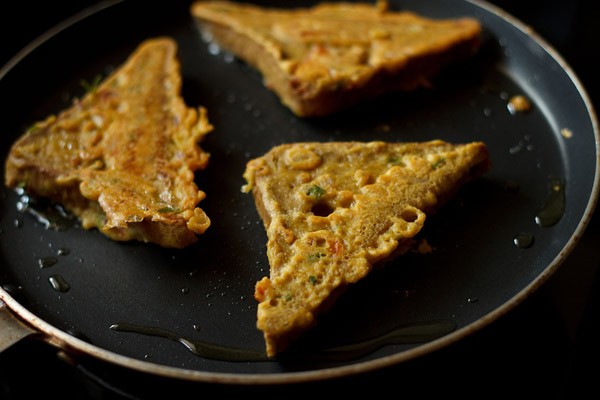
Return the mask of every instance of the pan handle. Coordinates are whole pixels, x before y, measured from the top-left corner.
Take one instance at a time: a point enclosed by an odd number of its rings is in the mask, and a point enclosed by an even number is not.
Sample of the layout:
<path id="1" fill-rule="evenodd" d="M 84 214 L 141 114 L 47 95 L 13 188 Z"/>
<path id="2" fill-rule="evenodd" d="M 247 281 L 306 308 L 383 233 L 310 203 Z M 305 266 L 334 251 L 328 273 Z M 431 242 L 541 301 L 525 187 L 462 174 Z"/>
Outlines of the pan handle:
<path id="1" fill-rule="evenodd" d="M 36 330 L 28 326 L 18 319 L 4 302 L 0 298 L 0 353 L 25 337 L 38 333 Z"/>

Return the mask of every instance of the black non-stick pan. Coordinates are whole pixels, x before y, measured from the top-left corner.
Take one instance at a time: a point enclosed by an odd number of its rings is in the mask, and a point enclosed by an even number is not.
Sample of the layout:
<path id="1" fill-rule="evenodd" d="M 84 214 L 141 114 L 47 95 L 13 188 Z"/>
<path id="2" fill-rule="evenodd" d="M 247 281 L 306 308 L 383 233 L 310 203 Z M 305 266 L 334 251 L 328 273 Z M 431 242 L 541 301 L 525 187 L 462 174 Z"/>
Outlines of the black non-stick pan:
<path id="1" fill-rule="evenodd" d="M 151 244 L 113 242 L 98 232 L 62 224 L 47 226 L 37 212 L 48 206 L 41 201 L 26 208 L 21 194 L 3 187 L 0 196 L 0 333 L 4 347 L 26 336 L 40 338 L 76 357 L 81 354 L 144 373 L 193 381 L 229 383 L 276 383 L 312 381 L 370 371 L 418 357 L 458 341 L 513 309 L 547 279 L 572 251 L 590 219 L 598 194 L 598 126 L 585 91 L 561 57 L 546 43 L 513 18 L 484 2 L 453 0 L 391 0 L 392 8 L 411 10 L 433 18 L 471 16 L 480 19 L 485 31 L 483 47 L 473 58 L 444 71 L 428 89 L 390 95 L 323 119 L 300 119 L 292 115 L 262 83 L 260 74 L 215 46 L 204 42 L 189 14 L 189 2 L 108 2 L 73 18 L 32 44 L 0 71 L 0 109 L 3 113 L 1 144 L 3 159 L 14 140 L 36 121 L 65 108 L 98 76 L 107 76 L 144 39 L 167 35 L 177 40 L 183 78 L 183 95 L 188 106 L 205 106 L 214 128 L 202 145 L 211 155 L 209 167 L 197 175 L 198 186 L 208 194 L 202 205 L 214 224 L 195 244 L 183 250 L 164 249 Z M 456 142 L 484 141 L 489 147 L 493 165 L 490 173 L 466 186 L 439 213 L 429 219 L 420 235 L 434 248 L 431 254 L 408 253 L 349 289 L 318 325 L 278 360 L 265 360 L 262 334 L 255 328 L 256 304 L 253 295 L 255 282 L 267 274 L 266 235 L 251 196 L 240 192 L 246 162 L 278 144 L 302 141 L 382 140 L 394 142 L 425 141 L 434 139 Z M 523 95 L 533 104 L 529 112 L 513 112 L 508 105 L 514 95 Z M 261 4 L 292 6 L 309 2 L 270 1 Z"/>

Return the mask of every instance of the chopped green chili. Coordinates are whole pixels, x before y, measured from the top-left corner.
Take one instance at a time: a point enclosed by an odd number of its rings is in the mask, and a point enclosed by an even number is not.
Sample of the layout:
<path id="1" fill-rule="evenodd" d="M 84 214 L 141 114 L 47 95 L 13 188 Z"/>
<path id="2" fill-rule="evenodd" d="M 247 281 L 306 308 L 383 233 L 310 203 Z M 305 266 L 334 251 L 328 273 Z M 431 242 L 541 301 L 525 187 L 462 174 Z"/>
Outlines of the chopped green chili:
<path id="1" fill-rule="evenodd" d="M 440 158 L 431 165 L 433 169 L 437 169 L 438 168 L 445 164 L 446 160 L 445 158 Z"/>
<path id="2" fill-rule="evenodd" d="M 320 186 L 314 185 L 307 190 L 306 194 L 315 198 L 319 201 L 326 193 L 326 191 L 322 188 Z"/>

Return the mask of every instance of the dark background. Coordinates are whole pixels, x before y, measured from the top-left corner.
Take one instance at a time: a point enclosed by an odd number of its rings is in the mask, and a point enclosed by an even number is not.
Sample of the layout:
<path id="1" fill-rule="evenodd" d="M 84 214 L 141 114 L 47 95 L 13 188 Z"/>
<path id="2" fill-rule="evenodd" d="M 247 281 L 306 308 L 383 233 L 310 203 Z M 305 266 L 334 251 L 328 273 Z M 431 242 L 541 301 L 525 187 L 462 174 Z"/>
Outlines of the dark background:
<path id="1" fill-rule="evenodd" d="M 347 379 L 298 386 L 254 387 L 221 387 L 151 378 L 107 365 L 92 362 L 84 367 L 71 365 L 58 357 L 55 349 L 33 340 L 25 340 L 0 354 L 0 399 L 36 398 L 42 395 L 67 399 L 111 399 L 173 397 L 180 395 L 206 396 L 218 389 L 221 394 L 253 395 L 320 394 L 324 390 L 334 389 L 339 396 L 391 393 L 396 398 L 408 395 L 431 396 L 489 397 L 534 395 L 538 398 L 598 398 L 599 361 L 600 279 L 597 272 L 600 262 L 600 217 L 596 213 L 579 245 L 554 275 L 529 298 L 507 315 L 462 341 L 437 352 L 386 370 Z M 600 103 L 599 62 L 600 14 L 592 1 L 538 0 L 494 0 L 492 2 L 530 26 L 562 55 L 579 78 L 596 108 Z M 4 65 L 28 43 L 57 23 L 98 1 L 80 0 L 76 1 L 50 1 L 4 2 L 0 9 L 0 65 Z"/>

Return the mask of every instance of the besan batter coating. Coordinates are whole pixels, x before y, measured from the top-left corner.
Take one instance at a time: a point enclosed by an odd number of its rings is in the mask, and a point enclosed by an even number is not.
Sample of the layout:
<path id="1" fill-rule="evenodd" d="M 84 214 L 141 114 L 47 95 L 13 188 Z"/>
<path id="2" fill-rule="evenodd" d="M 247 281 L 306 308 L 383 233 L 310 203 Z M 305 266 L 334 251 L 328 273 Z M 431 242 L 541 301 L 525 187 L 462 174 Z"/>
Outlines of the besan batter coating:
<path id="1" fill-rule="evenodd" d="M 297 116 L 310 117 L 327 115 L 392 91 L 405 91 L 430 85 L 434 77 L 447 66 L 472 56 L 481 46 L 481 24 L 473 18 L 437 19 L 426 18 L 411 12 L 391 11 L 384 0 L 377 4 L 340 2 L 324 2 L 310 8 L 276 8 L 224 1 L 196 1 L 191 8 L 191 13 L 204 33 L 220 46 L 246 62 L 260 72 L 266 87 L 274 91 L 283 103 Z"/>
<path id="2" fill-rule="evenodd" d="M 194 184 L 194 172 L 207 167 L 210 156 L 198 144 L 212 130 L 205 108 L 187 108 L 180 94 L 181 82 L 176 42 L 167 36 L 143 41 L 122 65 L 96 87 L 92 87 L 81 99 L 75 99 L 71 107 L 36 124 L 15 142 L 6 161 L 5 184 L 10 187 L 20 186 L 29 194 L 59 203 L 80 218 L 82 226 L 87 229 L 97 228 L 113 240 L 137 240 L 154 243 L 166 247 L 182 248 L 192 243 L 210 226 L 210 219 L 197 205 L 206 195 Z"/>
<path id="3" fill-rule="evenodd" d="M 242 190 L 253 193 L 258 211 L 264 223 L 268 235 L 267 251 L 271 274 L 256 283 L 255 296 L 258 302 L 257 326 L 264 334 L 267 355 L 272 357 L 285 350 L 296 338 L 315 324 L 318 314 L 324 311 L 347 286 L 365 277 L 377 263 L 407 251 L 413 243 L 412 239 L 422 228 L 427 214 L 436 210 L 464 183 L 486 172 L 490 166 L 487 148 L 482 142 L 455 145 L 437 140 L 423 143 L 343 142 L 286 144 L 275 147 L 263 156 L 250 161 L 244 175 L 247 183 Z"/>

